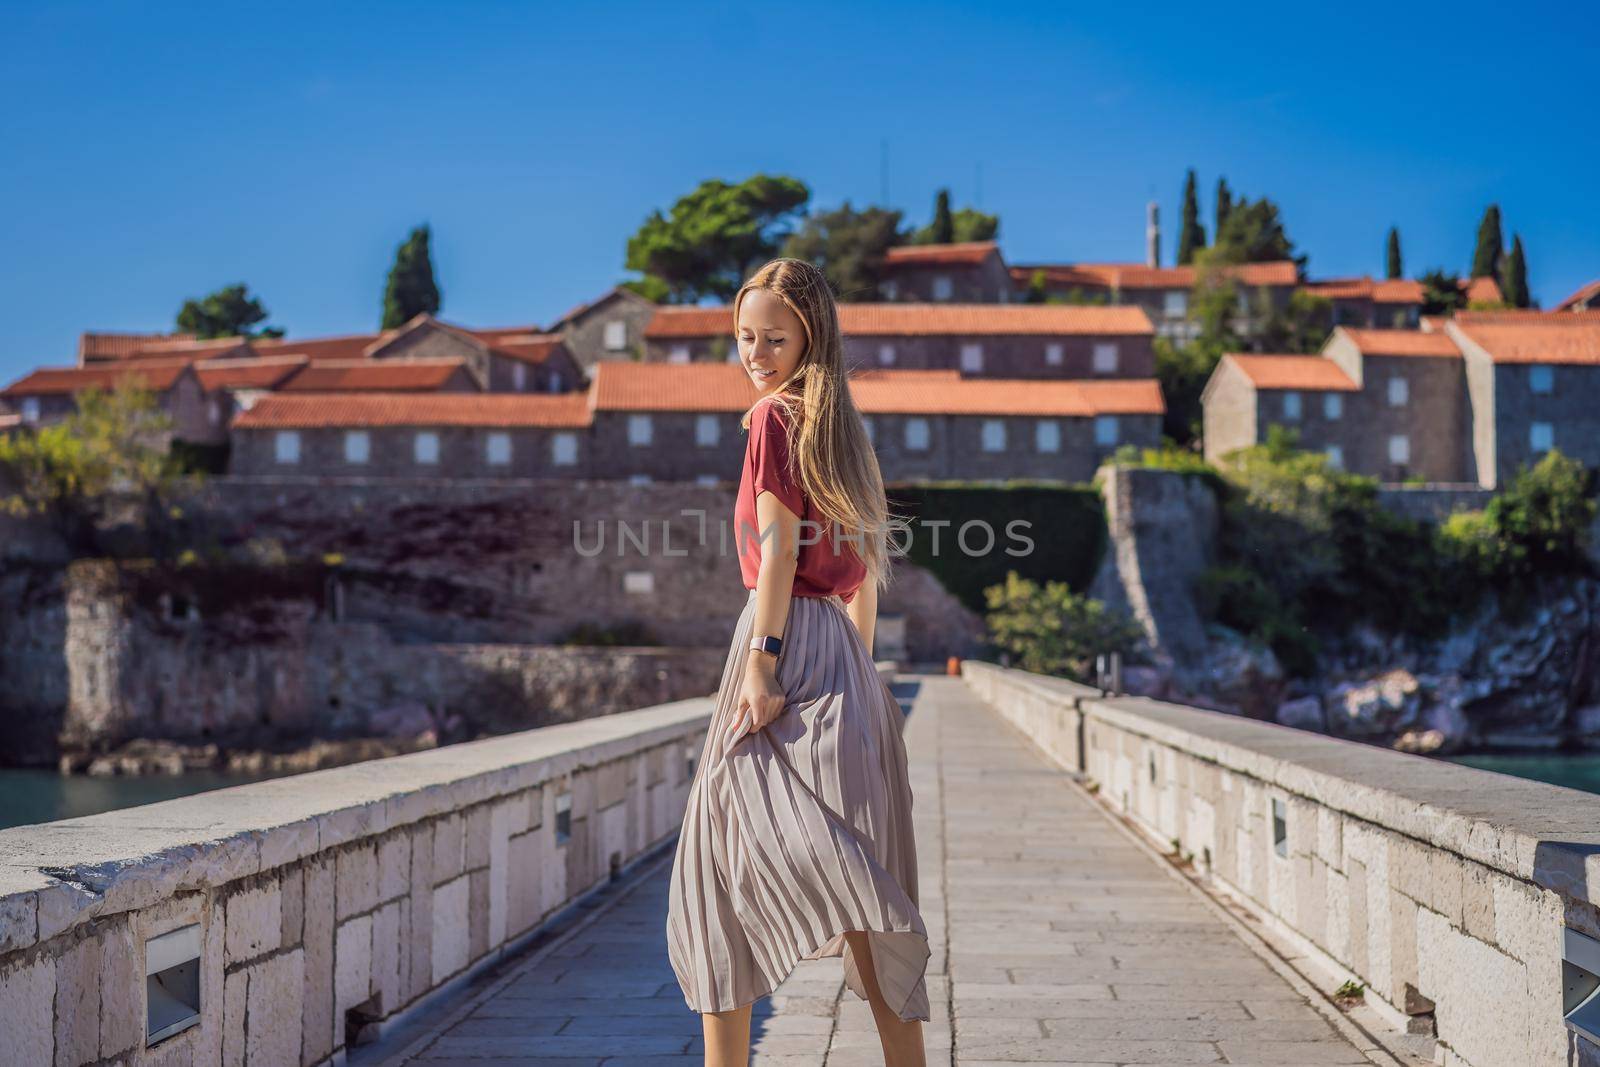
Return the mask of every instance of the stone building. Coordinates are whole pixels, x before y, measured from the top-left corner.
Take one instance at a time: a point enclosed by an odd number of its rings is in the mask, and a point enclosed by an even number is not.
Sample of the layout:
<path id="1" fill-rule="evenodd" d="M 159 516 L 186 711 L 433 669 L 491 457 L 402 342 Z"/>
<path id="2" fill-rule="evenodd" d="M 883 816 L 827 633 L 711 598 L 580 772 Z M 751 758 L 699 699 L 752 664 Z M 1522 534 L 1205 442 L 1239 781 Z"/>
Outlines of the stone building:
<path id="1" fill-rule="evenodd" d="M 1576 312 L 1591 311 L 1600 312 L 1600 279 L 1586 284 L 1557 304 L 1552 310 L 1560 312 Z"/>
<path id="2" fill-rule="evenodd" d="M 1153 323 L 1156 334 L 1183 342 L 1197 334 L 1200 325 L 1189 317 L 1189 305 L 1197 274 L 1196 267 L 1160 267 L 1137 263 L 1046 263 L 1012 266 L 1009 273 L 1018 292 L 1028 292 L 1039 278 L 1047 295 L 1075 302 L 1101 302 L 1118 306 L 1133 306 L 1143 309 Z M 1241 314 L 1239 328 L 1247 334 L 1258 329 L 1268 310 L 1282 310 L 1300 281 L 1297 265 L 1292 260 L 1245 264 L 1223 268 L 1221 274 L 1237 286 Z"/>
<path id="3" fill-rule="evenodd" d="M 212 434 L 204 390 L 189 361 L 149 360 L 136 365 L 112 363 L 78 367 L 40 368 L 0 391 L 0 414 L 14 414 L 21 425 L 46 425 L 60 420 L 76 409 L 77 395 L 91 389 L 109 392 L 125 382 L 153 392 L 160 409 L 171 419 L 173 438 L 193 442 L 208 440 Z"/>
<path id="4" fill-rule="evenodd" d="M 568 311 L 545 329 L 547 333 L 560 336 L 586 375 L 602 360 L 642 360 L 645 347 L 644 332 L 657 308 L 656 304 L 629 289 L 618 286 L 598 298 Z"/>
<path id="5" fill-rule="evenodd" d="M 994 241 L 925 245 L 908 245 L 891 248 L 885 253 L 878 293 L 884 301 L 922 303 L 1005 303 L 1012 299 L 1014 289 L 1005 263 Z"/>
<path id="6" fill-rule="evenodd" d="M 970 377 L 1076 379 L 1093 378 L 1146 378 L 1154 376 L 1153 330 L 1143 310 L 1130 307 L 1091 307 L 1060 305 L 910 304 L 840 304 L 839 313 L 847 363 L 858 369 L 953 370 Z M 672 362 L 725 362 L 737 359 L 731 310 L 727 307 L 659 307 L 646 332 L 647 360 Z"/>
<path id="7" fill-rule="evenodd" d="M 1422 284 L 1414 280 L 1398 279 L 1373 280 L 1369 275 L 1353 278 L 1331 279 L 1308 282 L 1300 287 L 1300 291 L 1328 299 L 1332 305 L 1331 326 L 1387 329 L 1414 329 L 1418 327 L 1424 296 Z"/>
<path id="8" fill-rule="evenodd" d="M 758 395 L 740 366 L 600 363 L 588 392 L 543 396 L 384 393 L 267 395 L 234 420 L 231 472 L 238 475 L 417 477 L 436 470 L 440 478 L 465 479 L 534 477 L 722 484 L 737 481 L 745 445 L 743 418 Z M 1163 403 L 1155 380 L 1028 381 L 966 378 L 954 371 L 877 370 L 859 373 L 850 385 L 888 481 L 1031 478 L 1077 481 L 1089 478 L 1101 459 L 1123 444 L 1157 444 Z"/>

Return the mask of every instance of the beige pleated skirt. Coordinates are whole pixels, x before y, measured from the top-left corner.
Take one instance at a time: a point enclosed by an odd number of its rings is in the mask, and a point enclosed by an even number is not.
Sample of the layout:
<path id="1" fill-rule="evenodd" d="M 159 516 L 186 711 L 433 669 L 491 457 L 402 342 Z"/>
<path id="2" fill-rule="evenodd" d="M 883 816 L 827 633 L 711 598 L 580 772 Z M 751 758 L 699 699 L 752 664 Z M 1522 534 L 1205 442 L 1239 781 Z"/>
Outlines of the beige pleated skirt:
<path id="1" fill-rule="evenodd" d="M 788 700 L 782 714 L 764 730 L 727 746 L 726 733 L 738 707 L 755 610 L 753 590 L 736 627 L 712 722 L 690 793 L 671 878 L 667 936 L 670 958 L 690 1009 L 701 1013 L 736 1009 L 771 993 L 799 961 L 842 955 L 847 986 L 864 1000 L 867 993 L 843 933 L 867 930 L 880 991 L 889 1005 L 905 1020 L 930 1018 L 924 977 L 930 949 L 917 902 L 916 859 L 901 709 L 881 679 L 840 598 L 792 597 L 776 678 Z"/>

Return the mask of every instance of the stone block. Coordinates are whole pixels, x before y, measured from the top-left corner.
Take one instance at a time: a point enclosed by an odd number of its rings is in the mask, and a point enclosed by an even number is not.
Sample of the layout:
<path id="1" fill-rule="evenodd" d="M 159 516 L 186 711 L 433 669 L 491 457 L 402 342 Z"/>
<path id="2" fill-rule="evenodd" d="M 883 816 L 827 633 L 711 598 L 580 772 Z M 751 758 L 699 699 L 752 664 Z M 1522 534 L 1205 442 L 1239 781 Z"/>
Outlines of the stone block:
<path id="1" fill-rule="evenodd" d="M 1560 896 L 1512 879 L 1498 872 L 1489 872 L 1491 897 L 1493 901 L 1495 944 L 1512 957 L 1527 963 L 1559 957 L 1563 926 Z"/>
<path id="2" fill-rule="evenodd" d="M 303 1033 L 301 1023 L 305 990 L 305 954 L 303 949 L 296 949 L 267 959 L 251 967 L 246 1000 L 248 1015 L 247 1067 L 273 1067 L 301 1063 Z"/>
<path id="3" fill-rule="evenodd" d="M 1429 1009 L 1406 1004 L 1406 989 L 1419 989 L 1417 950 L 1418 904 L 1407 894 L 1391 890 L 1389 895 L 1391 947 L 1390 955 L 1391 971 L 1389 988 L 1396 996 L 1396 1006 L 1407 1012 L 1416 1007 L 1422 1012 Z"/>
<path id="4" fill-rule="evenodd" d="M 9 1061 L 21 1067 L 31 1064 L 46 1065 L 53 1063 L 54 1038 L 53 1025 L 53 1006 L 56 984 L 56 960 L 43 956 L 26 962 L 18 959 L 0 963 L 0 1019 L 6 1022 L 4 1044 L 5 1053 L 13 1058 Z"/>
<path id="5" fill-rule="evenodd" d="M 544 824 L 545 798 L 546 790 L 542 787 L 535 787 L 527 792 L 528 814 L 527 829 L 532 830 L 541 828 Z"/>
<path id="6" fill-rule="evenodd" d="M 101 943 L 98 937 L 89 937 L 80 941 L 58 957 L 56 964 L 55 1062 L 58 1067 L 75 1067 L 99 1059 L 99 1035 Z"/>
<path id="7" fill-rule="evenodd" d="M 1463 883 L 1463 928 L 1469 936 L 1490 944 L 1496 944 L 1494 901 L 1490 870 L 1478 864 L 1468 863 L 1465 867 Z"/>
<path id="8" fill-rule="evenodd" d="M 432 875 L 435 885 L 451 880 L 460 875 L 464 869 L 465 818 L 457 813 L 440 819 L 433 824 L 433 868 Z"/>
<path id="9" fill-rule="evenodd" d="M 539 865 L 541 833 L 534 831 L 511 837 L 508 842 L 506 881 L 507 905 L 507 934 L 514 937 L 529 929 L 537 923 L 540 917 L 539 887 L 540 883 Z"/>
<path id="10" fill-rule="evenodd" d="M 1409 838 L 1396 836 L 1391 843 L 1390 857 L 1392 886 L 1415 902 L 1425 904 L 1429 902 L 1432 896 L 1433 865 L 1432 860 L 1433 850 Z"/>
<path id="11" fill-rule="evenodd" d="M 1317 814 L 1317 853 L 1327 866 L 1337 871 L 1344 871 L 1343 828 L 1343 817 L 1337 810 L 1318 805 Z"/>
<path id="12" fill-rule="evenodd" d="M 319 851 L 319 830 L 316 819 L 312 818 L 289 824 L 269 828 L 260 834 L 258 846 L 260 855 L 259 866 L 260 871 L 268 871 L 294 863 Z"/>
<path id="13" fill-rule="evenodd" d="M 124 915 L 106 927 L 101 936 L 100 988 L 101 992 L 99 1032 L 100 1057 L 107 1058 L 129 1051 L 142 1042 L 146 1023 L 144 990 L 145 984 L 142 953 L 136 944 L 132 916 Z"/>
<path id="14" fill-rule="evenodd" d="M 1441 849 L 1433 849 L 1430 858 L 1432 873 L 1430 897 L 1427 902 L 1431 908 L 1445 917 L 1451 924 L 1460 927 L 1463 921 L 1463 882 L 1465 874 L 1465 863 L 1459 856 Z"/>
<path id="15" fill-rule="evenodd" d="M 335 1046 L 342 1044 L 344 1022 L 347 1011 L 370 1000 L 373 957 L 373 917 L 369 913 L 346 920 L 337 927 L 335 940 L 334 1002 Z"/>
<path id="16" fill-rule="evenodd" d="M 477 960 L 489 950 L 490 894 L 490 871 L 486 868 L 468 871 L 469 887 L 469 960 Z"/>
<path id="17" fill-rule="evenodd" d="M 378 903 L 378 871 L 377 850 L 375 844 L 369 842 L 338 850 L 336 857 L 336 918 L 341 921 L 370 910 Z"/>
<path id="18" fill-rule="evenodd" d="M 377 842 L 378 872 L 378 889 L 377 898 L 379 902 L 391 901 L 407 894 L 410 886 L 410 858 L 411 836 L 408 830 L 398 830 L 384 836 Z"/>
<path id="19" fill-rule="evenodd" d="M 1366 864 L 1352 858 L 1347 854 L 1347 868 L 1349 911 L 1349 951 L 1346 963 L 1353 972 L 1365 978 L 1369 975 L 1368 941 L 1369 933 L 1367 918 L 1369 893 Z"/>
<path id="20" fill-rule="evenodd" d="M 333 977 L 334 972 L 335 882 L 334 862 L 330 856 L 323 855 L 307 860 L 304 871 L 304 912 L 303 935 L 306 983 L 303 1011 L 303 1042 L 301 1064 L 308 1067 L 327 1058 L 334 1048 L 334 1000 Z"/>
<path id="21" fill-rule="evenodd" d="M 469 958 L 468 910 L 469 906 L 469 879 L 465 874 L 435 888 L 432 897 L 431 963 L 432 985 L 436 985 L 465 968 Z"/>
<path id="22" fill-rule="evenodd" d="M 1350 889 L 1348 877 L 1339 871 L 1330 869 L 1326 872 L 1325 891 L 1326 922 L 1324 947 L 1332 957 L 1348 965 L 1350 956 Z"/>
<path id="23" fill-rule="evenodd" d="M 38 894 L 34 892 L 23 892 L 0 897 L 0 954 L 12 952 L 32 945 L 37 941 L 38 925 Z"/>
<path id="24" fill-rule="evenodd" d="M 483 804 L 474 807 L 467 812 L 465 824 L 465 870 L 471 870 L 487 867 L 490 861 L 490 827 L 491 805 Z"/>
<path id="25" fill-rule="evenodd" d="M 538 790 L 525 790 L 516 794 L 508 800 L 509 814 L 506 825 L 507 836 L 526 832 L 530 827 L 532 816 L 532 804 L 537 799 L 534 795 Z"/>
<path id="26" fill-rule="evenodd" d="M 492 946 L 505 942 L 507 925 L 508 863 L 508 844 L 511 825 L 515 817 L 512 810 L 519 806 L 514 800 L 493 804 L 490 809 L 488 887 L 488 905 L 487 942 Z"/>
<path id="27" fill-rule="evenodd" d="M 386 1015 L 397 1009 L 401 1002 L 400 952 L 402 907 L 400 901 L 392 901 L 376 910 L 372 916 L 371 965 L 370 985 L 371 993 L 378 996 L 381 1013 Z"/>
<path id="28" fill-rule="evenodd" d="M 623 801 L 626 793 L 629 760 L 617 759 L 602 765 L 595 770 L 596 782 L 596 810 L 603 810 Z"/>
<path id="29" fill-rule="evenodd" d="M 224 991 L 224 1001 L 222 1035 L 222 1067 L 245 1067 L 247 1018 L 247 997 L 249 974 L 248 970 L 240 970 L 227 975 Z"/>
<path id="30" fill-rule="evenodd" d="M 226 921 L 226 963 L 230 966 L 241 961 L 253 959 L 280 947 L 282 934 L 282 894 L 278 881 L 274 879 L 262 885 L 227 897 L 224 906 Z"/>
<path id="31" fill-rule="evenodd" d="M 296 865 L 282 873 L 280 880 L 281 900 L 281 917 L 280 946 L 291 947 L 301 943 L 303 931 L 304 901 L 304 874 L 302 866 Z"/>
<path id="32" fill-rule="evenodd" d="M 412 891 L 408 901 L 409 944 L 405 955 L 407 973 L 405 993 L 408 1002 L 419 996 L 433 985 L 431 948 L 432 940 L 434 883 L 433 868 L 433 827 L 425 823 L 412 831 Z"/>
<path id="33" fill-rule="evenodd" d="M 1434 1002 L 1439 1039 L 1468 1064 L 1527 1064 L 1530 1012 L 1525 993 L 1527 979 L 1522 964 L 1485 943 L 1452 927 L 1444 917 L 1425 909 L 1418 912 L 1417 947 L 1420 993 Z"/>

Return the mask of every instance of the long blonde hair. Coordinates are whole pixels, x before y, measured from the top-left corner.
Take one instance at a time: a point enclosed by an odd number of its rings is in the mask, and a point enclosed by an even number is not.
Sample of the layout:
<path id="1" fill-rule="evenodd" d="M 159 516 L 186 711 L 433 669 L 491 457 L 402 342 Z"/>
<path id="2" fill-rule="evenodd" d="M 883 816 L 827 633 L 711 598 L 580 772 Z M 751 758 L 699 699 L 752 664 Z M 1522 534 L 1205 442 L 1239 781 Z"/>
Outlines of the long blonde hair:
<path id="1" fill-rule="evenodd" d="M 765 264 L 746 281 L 733 300 L 733 319 L 737 324 L 740 304 L 748 292 L 763 288 L 777 297 L 800 319 L 806 338 L 805 351 L 792 375 L 769 395 L 787 414 L 790 451 L 803 490 L 821 516 L 839 525 L 843 543 L 854 547 L 867 568 L 867 580 L 885 586 L 888 578 L 888 511 L 884 486 L 876 456 L 849 391 L 836 302 L 824 274 L 813 263 L 781 257 Z M 745 414 L 740 425 L 748 429 L 753 408 Z"/>

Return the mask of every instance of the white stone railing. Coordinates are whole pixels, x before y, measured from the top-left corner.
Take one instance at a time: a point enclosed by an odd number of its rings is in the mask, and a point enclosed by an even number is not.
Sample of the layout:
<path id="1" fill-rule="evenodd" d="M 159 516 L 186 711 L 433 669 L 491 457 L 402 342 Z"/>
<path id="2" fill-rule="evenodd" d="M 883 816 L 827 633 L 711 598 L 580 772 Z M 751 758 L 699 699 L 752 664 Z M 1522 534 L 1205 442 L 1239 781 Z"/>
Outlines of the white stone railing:
<path id="1" fill-rule="evenodd" d="M 221 1064 L 274 1067 L 328 1063 L 349 1044 L 372 1038 L 399 1012 L 525 943 L 541 923 L 676 832 L 712 706 L 702 698 L 86 817 L 0 831 L 0 1064 Z"/>
<path id="2" fill-rule="evenodd" d="M 1442 1063 L 1482 1067 L 1600 1063 L 1592 1023 L 1564 1021 L 1591 978 L 1562 959 L 1594 968 L 1600 924 L 1600 796 L 1218 713 L 1140 698 L 1106 698 L 1091 687 L 968 661 L 962 671 L 972 689 L 1063 766 L 1082 773 L 1102 801 L 1163 845 L 1193 856 L 1197 869 L 1332 978 L 1365 983 L 1367 1000 L 1393 1023 L 1417 1033 L 1435 1029 Z"/>

